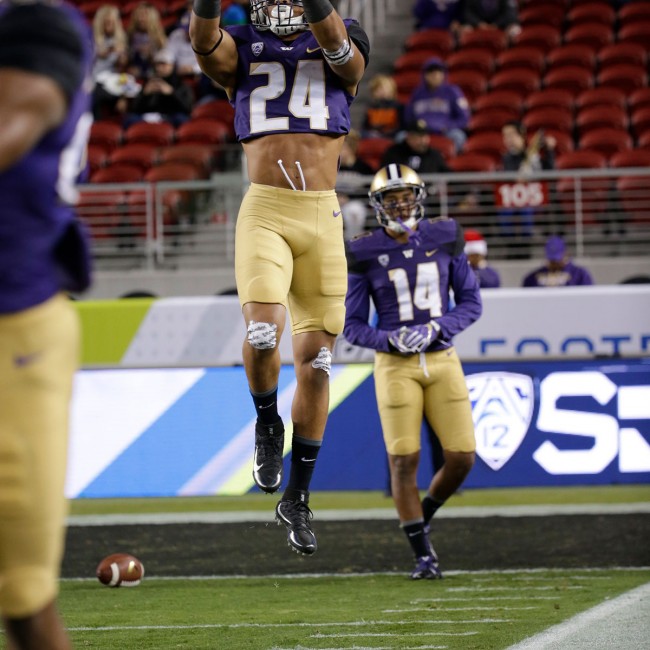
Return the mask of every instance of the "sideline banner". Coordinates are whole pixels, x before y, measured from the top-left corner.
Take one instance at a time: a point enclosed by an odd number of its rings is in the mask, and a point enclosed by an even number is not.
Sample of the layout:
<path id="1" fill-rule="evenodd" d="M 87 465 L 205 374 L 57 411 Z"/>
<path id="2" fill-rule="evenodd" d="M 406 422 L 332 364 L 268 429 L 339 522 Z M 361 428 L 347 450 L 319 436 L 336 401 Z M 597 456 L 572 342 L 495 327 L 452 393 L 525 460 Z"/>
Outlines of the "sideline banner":
<path id="1" fill-rule="evenodd" d="M 70 460 L 65 492 L 70 497 L 124 497 L 226 494 L 243 494 L 255 488 L 252 480 L 254 413 L 242 367 L 203 368 L 82 370 L 77 374 L 72 408 Z M 478 459 L 464 487 L 536 486 L 630 483 L 650 483 L 650 359 L 492 362 L 464 364 L 473 410 Z M 386 490 L 388 478 L 386 459 L 377 410 L 371 364 L 337 364 L 332 367 L 330 413 L 325 438 L 312 484 L 313 490 Z M 285 444 L 285 469 L 288 477 L 291 438 L 290 409 L 296 383 L 292 366 L 282 366 L 278 404 L 287 428 Z M 418 483 L 424 489 L 432 473 L 428 444 L 425 440 Z"/>

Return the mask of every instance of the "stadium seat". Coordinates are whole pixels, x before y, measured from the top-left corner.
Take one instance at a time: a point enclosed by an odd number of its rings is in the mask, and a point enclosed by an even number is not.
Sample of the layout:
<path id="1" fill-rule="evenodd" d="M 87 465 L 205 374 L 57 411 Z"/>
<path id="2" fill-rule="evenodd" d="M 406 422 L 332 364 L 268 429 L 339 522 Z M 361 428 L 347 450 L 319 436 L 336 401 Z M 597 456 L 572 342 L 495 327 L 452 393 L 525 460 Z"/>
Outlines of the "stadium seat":
<path id="1" fill-rule="evenodd" d="M 617 37 L 619 42 L 633 42 L 638 43 L 647 48 L 647 47 L 650 42 L 650 20 L 645 19 L 637 22 L 632 22 L 623 26 L 618 30 Z"/>
<path id="2" fill-rule="evenodd" d="M 109 160 L 111 165 L 125 163 L 138 166 L 144 173 L 155 164 L 157 155 L 156 145 L 142 142 L 137 142 L 133 144 L 126 144 L 114 150 L 110 155 Z"/>
<path id="3" fill-rule="evenodd" d="M 631 150 L 623 151 L 613 154 L 609 160 L 609 166 L 613 168 L 626 168 L 639 167 L 650 168 L 650 150 L 640 149 L 633 149 Z M 650 194 L 650 186 L 649 188 L 649 196 Z"/>
<path id="4" fill-rule="evenodd" d="M 495 73 L 490 79 L 489 83 L 491 90 L 510 90 L 518 93 L 523 97 L 530 93 L 534 92 L 540 88 L 540 77 L 528 68 L 512 68 Z"/>
<path id="5" fill-rule="evenodd" d="M 362 138 L 359 142 L 357 150 L 357 156 L 371 167 L 374 172 L 378 170 L 383 156 L 387 149 L 396 142 L 388 138 Z"/>
<path id="6" fill-rule="evenodd" d="M 193 119 L 179 126 L 176 131 L 175 138 L 177 143 L 194 143 L 209 144 L 217 146 L 230 141 L 232 133 L 231 128 L 221 121 L 217 120 L 204 118 L 205 119 Z"/>
<path id="7" fill-rule="evenodd" d="M 490 109 L 474 113 L 471 117 L 468 127 L 468 131 L 473 135 L 482 132 L 499 130 L 508 122 L 513 121 L 513 117 L 512 112 L 502 109 Z"/>
<path id="8" fill-rule="evenodd" d="M 200 179 L 203 176 L 194 164 L 183 162 L 177 162 L 173 161 L 164 163 L 150 169 L 145 175 L 145 180 L 149 182 L 178 181 L 188 181 Z"/>
<path id="9" fill-rule="evenodd" d="M 554 5 L 540 2 L 539 4 L 535 3 L 529 3 L 519 11 L 519 23 L 524 28 L 534 25 L 549 25 L 557 29 L 561 28 L 565 19 L 566 11 L 564 7 L 559 4 Z"/>
<path id="10" fill-rule="evenodd" d="M 614 42 L 614 32 L 611 26 L 596 22 L 581 23 L 568 29 L 564 34 L 564 41 L 565 45 L 574 44 L 581 44 L 590 46 L 595 52 L 606 46 Z"/>
<path id="11" fill-rule="evenodd" d="M 89 144 L 87 156 L 88 162 L 88 171 L 90 176 L 99 169 L 105 167 L 108 161 L 108 154 L 106 149 L 102 146 L 95 144 Z"/>
<path id="12" fill-rule="evenodd" d="M 578 110 L 599 106 L 615 106 L 624 110 L 627 104 L 626 99 L 626 94 L 621 90 L 611 87 L 596 87 L 585 90 L 576 97 L 575 104 Z"/>
<path id="13" fill-rule="evenodd" d="M 608 159 L 615 153 L 632 149 L 632 139 L 629 133 L 623 130 L 610 128 L 604 128 L 591 130 L 579 138 L 578 146 L 582 149 L 601 152 Z"/>
<path id="14" fill-rule="evenodd" d="M 172 124 L 167 122 L 152 123 L 144 122 L 138 122 L 128 127 L 124 134 L 124 139 L 125 143 L 133 144 L 138 143 L 147 143 L 158 146 L 170 144 L 173 140 L 174 134 L 174 128 Z"/>
<path id="15" fill-rule="evenodd" d="M 552 128 L 548 128 L 544 130 L 546 135 L 555 137 L 556 143 L 556 154 L 560 155 L 574 150 L 574 143 L 572 134 Z"/>
<path id="16" fill-rule="evenodd" d="M 632 42 L 619 42 L 602 48 L 597 54 L 597 59 L 600 70 L 610 66 L 623 64 L 644 67 L 647 62 L 647 54 L 645 48 L 638 43 Z"/>
<path id="17" fill-rule="evenodd" d="M 531 68 L 535 73 L 540 74 L 543 72 L 545 65 L 545 59 L 544 54 L 540 49 L 533 47 L 517 46 L 505 50 L 498 55 L 496 62 L 498 70 L 505 70 L 513 68 Z"/>
<path id="18" fill-rule="evenodd" d="M 620 204 L 628 220 L 638 223 L 650 223 L 650 192 L 648 188 L 648 176 L 624 176 L 617 179 L 616 184 L 617 193 Z"/>
<path id="19" fill-rule="evenodd" d="M 645 69 L 639 66 L 621 64 L 609 66 L 598 73 L 597 80 L 599 86 L 618 88 L 628 95 L 640 88 L 647 86 L 647 75 Z"/>
<path id="20" fill-rule="evenodd" d="M 596 56 L 594 51 L 590 46 L 582 44 L 565 45 L 555 48 L 548 53 L 546 58 L 547 64 L 549 69 L 556 69 L 565 66 L 576 66 L 585 68 L 590 71 L 595 70 Z"/>
<path id="21" fill-rule="evenodd" d="M 196 105 L 191 112 L 191 119 L 213 119 L 223 122 L 232 127 L 234 123 L 234 110 L 230 103 L 224 99 L 217 99 Z"/>
<path id="22" fill-rule="evenodd" d="M 457 70 L 447 76 L 450 82 L 458 85 L 463 91 L 470 105 L 482 94 L 486 91 L 487 85 L 487 76 L 475 70 Z"/>
<path id="23" fill-rule="evenodd" d="M 97 121 L 92 124 L 89 137 L 89 144 L 103 147 L 108 153 L 120 145 L 122 141 L 123 135 L 122 127 L 117 123 L 109 121 Z"/>
<path id="24" fill-rule="evenodd" d="M 573 94 L 565 89 L 559 88 L 553 89 L 543 89 L 530 94 L 526 97 L 525 106 L 527 110 L 531 110 L 541 108 L 554 108 L 563 109 L 570 112 L 573 110 L 574 104 Z"/>
<path id="25" fill-rule="evenodd" d="M 392 74 L 397 87 L 398 100 L 403 103 L 406 103 L 410 97 L 413 91 L 422 81 L 422 74 L 420 71 L 412 70 L 408 70 L 404 72 Z"/>
<path id="26" fill-rule="evenodd" d="M 451 139 L 439 134 L 430 134 L 429 138 L 431 147 L 439 151 L 446 160 L 447 160 L 455 154 L 455 143 Z"/>
<path id="27" fill-rule="evenodd" d="M 447 65 L 450 73 L 463 70 L 472 70 L 480 72 L 484 75 L 488 75 L 492 72 L 494 67 L 493 58 L 490 52 L 484 49 L 470 48 L 469 49 L 459 50 L 450 54 L 446 60 Z"/>
<path id="28" fill-rule="evenodd" d="M 629 109 L 632 113 L 640 108 L 645 107 L 650 107 L 650 87 L 645 87 L 639 89 L 635 91 L 629 96 L 628 101 Z"/>
<path id="29" fill-rule="evenodd" d="M 619 107 L 612 105 L 601 105 L 582 109 L 576 116 L 575 124 L 578 134 L 581 136 L 594 129 L 609 128 L 613 128 L 626 131 L 629 125 L 627 111 Z"/>
<path id="30" fill-rule="evenodd" d="M 551 128 L 571 134 L 573 130 L 573 116 L 571 112 L 566 109 L 543 107 L 541 108 L 529 110 L 523 117 L 522 122 L 528 131 L 534 132 L 540 129 L 547 129 Z"/>
<path id="31" fill-rule="evenodd" d="M 593 73 L 585 68 L 574 66 L 565 66 L 548 71 L 543 79 L 543 86 L 547 89 L 563 89 L 572 93 L 574 97 L 585 90 L 594 86 L 594 82 Z"/>
<path id="32" fill-rule="evenodd" d="M 650 150 L 650 132 L 645 132 L 639 136 L 637 144 L 639 148 L 646 149 Z"/>
<path id="33" fill-rule="evenodd" d="M 612 26 L 616 19 L 616 12 L 612 6 L 604 2 L 588 2 L 590 3 L 581 4 L 572 7 L 567 14 L 567 22 L 572 27 L 581 24 L 594 22 Z"/>
<path id="34" fill-rule="evenodd" d="M 650 131 L 650 106 L 642 107 L 633 112 L 630 120 L 633 134 L 638 139 L 643 134 Z"/>
<path id="35" fill-rule="evenodd" d="M 605 155 L 597 151 L 580 150 L 562 154 L 557 157 L 555 167 L 559 170 L 584 169 L 592 169 L 605 168 L 607 165 L 607 159 Z"/>
<path id="36" fill-rule="evenodd" d="M 630 2 L 622 5 L 619 10 L 618 13 L 619 28 L 632 24 L 636 24 L 640 22 L 650 22 L 650 4 L 646 1 L 641 0 L 637 2 Z"/>
<path id="37" fill-rule="evenodd" d="M 478 48 L 488 50 L 492 53 L 492 56 L 496 56 L 507 47 L 507 37 L 505 32 L 497 28 L 490 27 L 488 28 L 478 29 L 462 32 L 460 39 L 459 49 L 463 49 Z"/>
<path id="38" fill-rule="evenodd" d="M 79 217 L 87 227 L 92 239 L 98 239 L 111 238 L 117 236 L 125 202 L 125 194 L 121 192 L 98 192 L 86 189 L 82 186 L 79 193 L 79 199 L 76 206 L 76 211 Z"/>
<path id="39" fill-rule="evenodd" d="M 497 167 L 501 167 L 502 156 L 505 151 L 501 131 L 486 131 L 470 136 L 465 143 L 463 149 L 463 153 L 477 153 L 489 156 L 493 159 Z"/>
<path id="40" fill-rule="evenodd" d="M 491 172 L 496 170 L 497 165 L 491 156 L 477 153 L 462 153 L 448 160 L 448 165 L 452 171 L 459 173 L 468 172 Z"/>
<path id="41" fill-rule="evenodd" d="M 524 26 L 521 31 L 514 40 L 513 46 L 518 46 L 533 47 L 541 50 L 546 53 L 561 44 L 561 34 L 560 29 L 551 26 L 547 24 L 534 24 L 536 25 Z"/>
<path id="42" fill-rule="evenodd" d="M 214 166 L 215 156 L 214 148 L 212 145 L 198 144 L 177 144 L 172 146 L 163 148 L 159 151 L 160 163 L 180 162 L 194 165 L 200 172 L 202 176 L 208 175 Z"/>
<path id="43" fill-rule="evenodd" d="M 91 176 L 90 183 L 135 183 L 143 181 L 143 171 L 139 166 L 126 163 L 119 163 L 100 169 Z"/>
<path id="44" fill-rule="evenodd" d="M 480 95 L 475 101 L 472 108 L 475 113 L 481 112 L 485 110 L 498 109 L 509 111 L 515 118 L 521 114 L 523 107 L 521 96 L 518 92 L 507 90 L 499 90 L 493 91 Z"/>
<path id="45" fill-rule="evenodd" d="M 439 29 L 426 29 L 413 32 L 406 38 L 405 45 L 406 51 L 410 51 L 422 49 L 428 51 L 431 56 L 438 56 L 445 58 L 454 48 L 454 40 L 452 34 L 449 30 Z"/>
<path id="46" fill-rule="evenodd" d="M 430 51 L 424 50 L 414 50 L 405 52 L 396 59 L 393 65 L 393 71 L 396 73 L 402 73 L 406 71 L 416 71 L 421 74 L 423 65 L 426 60 L 430 59 L 433 55 Z"/>

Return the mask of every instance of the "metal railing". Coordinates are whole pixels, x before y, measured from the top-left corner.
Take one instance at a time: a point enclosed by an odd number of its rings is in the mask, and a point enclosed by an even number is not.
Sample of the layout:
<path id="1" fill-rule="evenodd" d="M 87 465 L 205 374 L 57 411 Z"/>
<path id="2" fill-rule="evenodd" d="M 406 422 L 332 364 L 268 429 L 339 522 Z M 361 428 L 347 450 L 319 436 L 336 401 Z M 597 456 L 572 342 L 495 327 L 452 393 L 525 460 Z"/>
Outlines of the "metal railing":
<path id="1" fill-rule="evenodd" d="M 489 243 L 491 260 L 539 257 L 548 234 L 562 234 L 578 257 L 646 256 L 650 250 L 650 168 L 550 171 L 523 178 L 515 173 L 477 173 L 422 176 L 430 192 L 426 200 L 427 215 L 454 217 L 465 227 L 479 230 Z M 107 269 L 215 268 L 232 266 L 234 255 L 234 234 L 237 215 L 247 182 L 240 172 L 216 173 L 213 178 L 205 181 L 120 184 L 89 184 L 80 186 L 79 215 L 90 229 L 98 268 Z M 377 227 L 373 212 L 367 204 L 366 195 L 372 177 L 362 177 L 354 193 L 366 208 L 365 228 Z"/>

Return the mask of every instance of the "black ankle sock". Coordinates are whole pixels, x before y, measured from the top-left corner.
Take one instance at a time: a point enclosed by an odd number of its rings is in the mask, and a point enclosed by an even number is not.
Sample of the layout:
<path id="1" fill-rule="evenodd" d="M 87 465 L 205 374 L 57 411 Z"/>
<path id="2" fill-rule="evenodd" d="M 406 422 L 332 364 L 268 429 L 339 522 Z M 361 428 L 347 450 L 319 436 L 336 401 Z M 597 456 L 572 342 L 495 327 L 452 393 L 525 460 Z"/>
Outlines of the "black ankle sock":
<path id="1" fill-rule="evenodd" d="M 292 446 L 291 467 L 289 480 L 287 487 L 295 490 L 308 491 L 315 465 L 317 456 L 321 446 L 321 441 L 314 440 L 303 438 L 295 435 L 292 440 Z"/>
<path id="2" fill-rule="evenodd" d="M 413 522 L 401 526 L 407 538 L 416 557 L 428 556 L 430 553 L 429 548 L 424 531 L 424 524 L 423 520 L 418 522 Z"/>
<path id="3" fill-rule="evenodd" d="M 427 495 L 422 499 L 422 504 L 423 516 L 425 524 L 428 524 L 438 509 L 445 503 L 434 499 L 429 495 Z"/>
<path id="4" fill-rule="evenodd" d="M 272 389 L 263 393 L 256 393 L 250 391 L 256 411 L 258 420 L 265 425 L 270 425 L 275 423 L 280 419 L 277 408 L 277 398 L 278 388 L 277 386 Z"/>

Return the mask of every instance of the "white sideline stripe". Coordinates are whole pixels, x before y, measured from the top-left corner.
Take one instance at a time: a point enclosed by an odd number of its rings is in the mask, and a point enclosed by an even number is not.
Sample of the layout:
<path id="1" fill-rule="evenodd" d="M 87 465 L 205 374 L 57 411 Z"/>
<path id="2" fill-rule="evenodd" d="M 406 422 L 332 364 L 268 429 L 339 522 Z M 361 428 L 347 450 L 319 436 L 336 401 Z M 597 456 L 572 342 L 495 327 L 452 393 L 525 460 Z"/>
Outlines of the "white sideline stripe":
<path id="1" fill-rule="evenodd" d="M 494 611 L 494 607 L 483 607 L 477 606 L 475 607 L 437 607 L 435 612 L 469 611 Z M 406 608 L 388 609 L 380 610 L 384 613 L 392 613 L 419 612 L 428 611 L 429 608 L 423 607 L 418 608 Z M 522 606 L 516 607 L 504 606 L 500 606 L 498 610 L 513 611 L 518 611 L 538 609 L 541 608 L 538 606 Z"/>
<path id="2" fill-rule="evenodd" d="M 446 636 L 457 637 L 474 636 L 478 634 L 478 631 L 452 632 L 411 632 L 405 631 L 401 633 L 346 633 L 326 634 L 318 633 L 309 635 L 310 638 L 347 638 L 362 637 L 366 638 L 371 637 L 397 637 L 401 638 L 407 636 L 413 637 L 424 636 Z"/>
<path id="3" fill-rule="evenodd" d="M 527 517 L 542 517 L 564 515 L 609 515 L 632 514 L 650 514 L 650 501 L 636 503 L 604 504 L 573 504 L 466 507 L 454 507 L 442 508 L 436 515 L 436 519 L 443 518 Z M 68 517 L 67 525 L 74 526 L 142 525 L 146 524 L 155 525 L 200 523 L 219 524 L 249 522 L 274 523 L 274 512 L 270 511 L 196 512 L 124 514 L 86 515 L 76 515 Z M 395 520 L 396 512 L 394 508 L 370 508 L 361 510 L 343 509 L 324 509 L 316 512 L 315 521 Z"/>
<path id="4" fill-rule="evenodd" d="M 500 592 L 505 591 L 512 591 L 520 593 L 523 588 L 534 591 L 553 591 L 557 590 L 557 585 L 533 586 L 526 587 L 514 586 L 505 586 L 487 587 L 483 585 L 476 585 L 478 586 L 456 587 L 450 587 L 445 590 L 449 592 L 463 592 L 486 591 L 496 591 Z M 562 588 L 565 590 L 580 590 L 585 589 L 585 586 L 579 585 L 570 585 Z"/>
<path id="5" fill-rule="evenodd" d="M 431 645 L 420 645 L 416 646 L 403 646 L 401 650 L 447 650 L 449 646 Z M 349 650 L 393 650 L 394 646 L 350 646 Z M 342 650 L 338 646 L 330 648 L 314 647 L 307 647 L 300 645 L 298 650 Z M 296 650 L 295 646 L 288 648 L 283 648 L 275 645 L 271 650 Z"/>
<path id="6" fill-rule="evenodd" d="M 631 650 L 638 648 L 646 648 L 650 634 L 650 582 L 592 608 L 519 643 L 512 646 L 506 650 L 552 650 L 558 648 L 565 650 L 609 650 L 613 648 L 625 648 Z"/>

